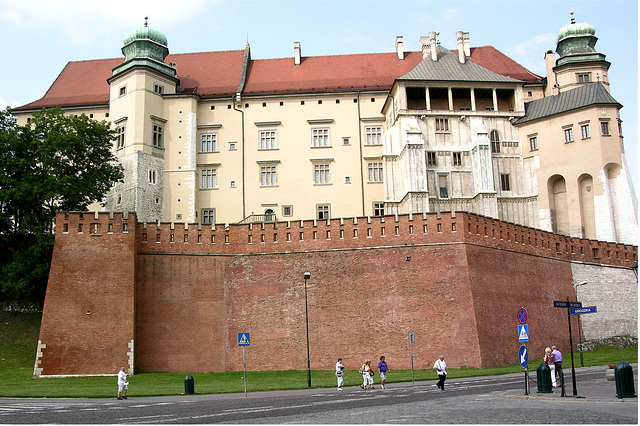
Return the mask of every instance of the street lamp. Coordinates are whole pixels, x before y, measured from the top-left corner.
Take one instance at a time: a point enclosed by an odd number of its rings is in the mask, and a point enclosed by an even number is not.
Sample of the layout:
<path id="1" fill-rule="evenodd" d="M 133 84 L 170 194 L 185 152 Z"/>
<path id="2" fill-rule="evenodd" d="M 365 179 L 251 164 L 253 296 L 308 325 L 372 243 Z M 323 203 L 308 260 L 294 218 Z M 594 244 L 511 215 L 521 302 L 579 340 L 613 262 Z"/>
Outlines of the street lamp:
<path id="1" fill-rule="evenodd" d="M 581 320 L 580 315 L 578 315 L 579 331 L 579 343 L 580 359 L 581 367 L 584 367 L 583 358 L 583 351 L 581 339 L 581 335 L 582 331 L 581 326 Z M 576 302 L 578 299 L 577 287 L 588 284 L 588 282 L 586 281 L 582 281 L 574 285 L 575 294 L 576 298 Z"/>
<path id="2" fill-rule="evenodd" d="M 637 280 L 638 278 L 638 261 L 636 260 L 631 267 L 636 277 Z"/>
<path id="3" fill-rule="evenodd" d="M 305 302 L 305 307 L 306 329 L 306 333 L 307 355 L 307 371 L 308 387 L 311 387 L 310 362 L 309 349 L 309 335 L 308 314 L 307 291 L 307 281 L 311 276 L 310 272 L 305 272 L 304 275 Z"/>

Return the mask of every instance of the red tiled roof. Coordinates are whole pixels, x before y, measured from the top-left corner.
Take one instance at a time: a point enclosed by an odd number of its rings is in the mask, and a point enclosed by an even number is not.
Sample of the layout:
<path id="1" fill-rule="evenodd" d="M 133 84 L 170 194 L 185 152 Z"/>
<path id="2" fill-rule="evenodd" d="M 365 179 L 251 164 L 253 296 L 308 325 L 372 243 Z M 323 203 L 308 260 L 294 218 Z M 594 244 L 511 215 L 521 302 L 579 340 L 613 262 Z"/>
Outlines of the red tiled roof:
<path id="1" fill-rule="evenodd" d="M 309 57 L 303 57 L 300 65 L 295 66 L 293 57 L 287 58 L 255 60 L 250 62 L 243 93 L 252 95 L 271 93 L 277 94 L 322 91 L 377 89 L 384 90 L 390 89 L 395 79 L 407 73 L 422 61 L 422 52 L 405 52 L 405 60 L 397 60 L 396 52 L 388 53 L 359 54 Z M 240 81 L 244 54 L 244 50 L 208 52 L 167 55 L 165 62 L 177 64 L 177 76 L 180 80 L 179 90 L 198 94 L 204 97 L 215 97 L 230 96 L 236 93 Z M 112 75 L 112 69 L 123 62 L 122 58 L 71 62 L 67 64 L 42 99 L 14 109 L 18 111 L 43 108 L 59 105 L 64 107 L 103 104 L 109 103 L 109 86 L 106 80 Z M 541 77 L 532 73 L 491 46 L 471 48 L 470 60 L 499 74 L 527 82 L 541 81 Z"/>

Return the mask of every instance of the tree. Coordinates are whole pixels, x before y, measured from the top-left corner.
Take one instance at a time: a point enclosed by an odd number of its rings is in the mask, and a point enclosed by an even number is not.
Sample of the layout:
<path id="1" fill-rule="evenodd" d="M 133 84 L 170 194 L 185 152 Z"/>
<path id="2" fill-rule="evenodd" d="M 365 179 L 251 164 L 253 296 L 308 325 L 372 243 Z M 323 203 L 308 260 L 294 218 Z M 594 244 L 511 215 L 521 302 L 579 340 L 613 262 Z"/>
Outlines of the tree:
<path id="1" fill-rule="evenodd" d="M 56 211 L 85 211 L 92 202 L 102 200 L 111 187 L 123 178 L 123 170 L 112 152 L 115 132 L 106 121 L 99 122 L 84 116 L 67 115 L 59 108 L 39 110 L 24 126 L 18 126 L 9 109 L 0 112 L 0 231 L 2 238 L 2 254 L 0 258 L 2 293 L 9 298 L 43 297 L 47 281 L 53 242 L 52 234 Z"/>

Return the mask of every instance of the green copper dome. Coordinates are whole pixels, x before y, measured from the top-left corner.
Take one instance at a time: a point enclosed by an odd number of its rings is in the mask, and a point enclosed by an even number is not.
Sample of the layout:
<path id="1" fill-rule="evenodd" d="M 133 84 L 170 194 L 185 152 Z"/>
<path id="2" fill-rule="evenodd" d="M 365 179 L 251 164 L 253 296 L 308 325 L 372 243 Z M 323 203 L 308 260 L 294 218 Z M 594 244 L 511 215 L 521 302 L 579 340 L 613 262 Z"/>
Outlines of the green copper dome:
<path id="1" fill-rule="evenodd" d="M 572 23 L 561 28 L 558 34 L 557 39 L 557 43 L 564 39 L 568 37 L 577 36 L 594 36 L 596 31 L 594 26 L 586 23 L 575 23 L 572 17 Z"/>
<path id="2" fill-rule="evenodd" d="M 558 34 L 556 51 L 560 56 L 557 62 L 557 66 L 570 62 L 579 62 L 587 60 L 604 60 L 604 55 L 600 54 L 594 49 L 598 39 L 595 35 L 596 31 L 592 25 L 585 23 L 577 23 L 572 15 L 570 24 L 561 28 Z"/>
<path id="3" fill-rule="evenodd" d="M 137 40 L 147 39 L 167 47 L 167 39 L 165 35 L 161 32 L 148 27 L 147 21 L 148 17 L 145 17 L 145 23 L 143 27 L 139 27 L 125 35 L 123 42 L 125 46 Z"/>

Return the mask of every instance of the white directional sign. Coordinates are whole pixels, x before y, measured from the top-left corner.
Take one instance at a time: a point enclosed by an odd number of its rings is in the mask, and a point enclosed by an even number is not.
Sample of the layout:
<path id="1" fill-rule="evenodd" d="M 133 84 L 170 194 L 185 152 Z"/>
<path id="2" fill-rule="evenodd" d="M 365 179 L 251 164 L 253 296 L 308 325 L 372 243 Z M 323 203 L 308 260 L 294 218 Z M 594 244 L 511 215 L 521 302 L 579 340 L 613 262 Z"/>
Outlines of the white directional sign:
<path id="1" fill-rule="evenodd" d="M 238 345 L 241 346 L 249 346 L 250 344 L 250 337 L 249 333 L 238 333 Z"/>
<path id="2" fill-rule="evenodd" d="M 524 342 L 529 341 L 528 325 L 526 324 L 520 324 L 522 325 L 518 325 L 518 334 L 519 342 Z"/>

